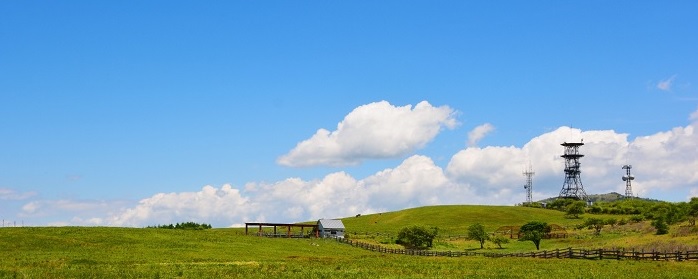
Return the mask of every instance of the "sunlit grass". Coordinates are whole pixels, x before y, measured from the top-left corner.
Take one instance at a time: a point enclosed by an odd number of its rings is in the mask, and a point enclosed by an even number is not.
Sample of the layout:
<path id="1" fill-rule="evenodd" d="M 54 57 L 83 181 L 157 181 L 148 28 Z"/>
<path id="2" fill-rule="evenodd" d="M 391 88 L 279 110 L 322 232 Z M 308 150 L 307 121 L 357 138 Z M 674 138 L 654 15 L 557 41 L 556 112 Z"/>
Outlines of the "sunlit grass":
<path id="1" fill-rule="evenodd" d="M 0 228 L 0 278 L 458 278 L 611 278 L 615 277 L 652 278 L 694 278 L 698 271 L 697 262 L 664 262 L 619 260 L 577 260 L 514 258 L 489 258 L 474 256 L 453 258 L 443 257 L 429 257 L 383 254 L 365 250 L 331 240 L 268 238 L 244 235 L 244 229 L 216 229 L 196 231 L 156 229 L 85 227 L 26 228 Z M 530 220 L 541 220 L 571 227 L 583 220 L 565 219 L 563 213 L 549 210 L 511 207 L 457 206 L 443 206 L 417 209 L 347 218 L 344 223 L 351 235 L 352 230 L 385 234 L 359 239 L 391 248 L 402 248 L 391 243 L 390 234 L 409 224 L 440 227 L 442 235 L 463 235 L 470 224 L 480 222 L 490 231 L 502 225 L 522 224 Z M 675 226 L 668 235 L 656 236 L 648 222 L 606 228 L 597 236 L 590 230 L 569 230 L 570 237 L 563 239 L 547 239 L 542 241 L 541 249 L 548 250 L 574 248 L 611 248 L 671 250 L 682 247 L 698 247 L 698 236 L 693 230 Z M 531 251 L 535 249 L 532 243 L 513 240 L 502 249 L 488 242 L 482 251 L 477 242 L 459 238 L 440 238 L 435 241 L 434 251 L 480 251 L 504 253 Z"/>

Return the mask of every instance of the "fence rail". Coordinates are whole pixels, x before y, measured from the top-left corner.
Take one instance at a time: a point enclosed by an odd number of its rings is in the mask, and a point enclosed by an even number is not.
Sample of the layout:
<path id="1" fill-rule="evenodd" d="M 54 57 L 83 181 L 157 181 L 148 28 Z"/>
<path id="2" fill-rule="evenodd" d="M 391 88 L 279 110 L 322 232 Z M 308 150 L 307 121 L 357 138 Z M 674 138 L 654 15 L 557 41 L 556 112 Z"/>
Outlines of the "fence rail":
<path id="1" fill-rule="evenodd" d="M 378 237 L 391 238 L 396 238 L 397 234 L 390 233 L 372 232 L 363 232 L 349 231 L 348 234 L 355 237 L 364 238 Z M 442 234 L 438 236 L 441 239 L 451 240 L 468 239 L 468 235 L 464 234 Z M 543 239 L 550 239 L 567 238 L 568 234 L 565 232 L 553 232 L 547 233 L 543 236 Z M 520 233 L 501 233 L 495 232 L 490 234 L 491 236 L 502 235 L 511 239 L 516 239 L 520 238 Z"/>
<path id="2" fill-rule="evenodd" d="M 681 251 L 671 252 L 624 250 L 624 249 L 578 249 L 571 248 L 530 252 L 512 253 L 479 252 L 459 251 L 436 251 L 387 248 L 379 245 L 372 244 L 341 238 L 337 238 L 339 242 L 345 243 L 355 247 L 376 252 L 390 254 L 400 254 L 416 256 L 433 256 L 448 257 L 481 256 L 494 258 L 507 257 L 519 257 L 542 258 L 547 259 L 551 258 L 566 259 L 599 259 L 633 260 L 676 261 L 698 260 L 698 251 Z"/>

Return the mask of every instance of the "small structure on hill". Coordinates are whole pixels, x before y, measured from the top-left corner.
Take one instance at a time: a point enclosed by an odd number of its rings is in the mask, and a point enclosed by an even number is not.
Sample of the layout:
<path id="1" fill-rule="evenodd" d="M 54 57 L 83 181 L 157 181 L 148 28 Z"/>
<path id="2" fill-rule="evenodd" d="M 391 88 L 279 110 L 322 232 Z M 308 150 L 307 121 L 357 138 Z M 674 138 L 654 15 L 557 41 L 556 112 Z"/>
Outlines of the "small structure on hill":
<path id="1" fill-rule="evenodd" d="M 528 169 L 523 172 L 523 175 L 526 176 L 526 185 L 525 183 L 524 188 L 526 191 L 526 204 L 530 205 L 533 203 L 532 194 L 532 185 L 533 187 L 532 177 L 535 173 L 533 172 L 532 167 L 529 162 Z"/>
<path id="2" fill-rule="evenodd" d="M 342 221 L 337 219 L 320 219 L 317 223 L 317 233 L 318 237 L 325 238 L 344 238 L 345 231 L 345 227 Z"/>

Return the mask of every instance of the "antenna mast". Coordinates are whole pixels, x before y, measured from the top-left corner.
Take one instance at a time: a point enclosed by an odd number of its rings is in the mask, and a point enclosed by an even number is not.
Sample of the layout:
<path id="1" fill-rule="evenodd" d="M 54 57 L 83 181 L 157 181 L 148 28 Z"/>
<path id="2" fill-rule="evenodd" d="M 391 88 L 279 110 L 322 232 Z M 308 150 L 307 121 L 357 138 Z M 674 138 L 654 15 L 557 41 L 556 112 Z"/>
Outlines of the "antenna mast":
<path id="1" fill-rule="evenodd" d="M 632 192 L 631 181 L 635 179 L 633 175 L 631 175 L 631 171 L 630 171 L 632 167 L 631 165 L 625 165 L 621 168 L 626 170 L 626 175 L 622 176 L 622 180 L 626 182 L 625 197 L 628 198 L 632 198 L 633 196 Z"/>
<path id="2" fill-rule="evenodd" d="M 532 176 L 536 173 L 534 173 L 530 164 L 529 162 L 528 169 L 523 172 L 523 175 L 526 176 L 526 184 L 524 185 L 524 189 L 526 189 L 526 202 L 527 204 L 531 204 L 533 202 L 532 197 Z"/>
<path id="3" fill-rule="evenodd" d="M 564 154 L 560 156 L 565 159 L 565 180 L 561 191 L 558 198 L 572 198 L 589 202 L 589 198 L 583 188 L 580 175 L 581 173 L 579 160 L 585 155 L 579 154 L 579 147 L 585 144 L 583 142 L 575 143 L 569 143 L 565 142 L 561 144 L 565 149 Z"/>

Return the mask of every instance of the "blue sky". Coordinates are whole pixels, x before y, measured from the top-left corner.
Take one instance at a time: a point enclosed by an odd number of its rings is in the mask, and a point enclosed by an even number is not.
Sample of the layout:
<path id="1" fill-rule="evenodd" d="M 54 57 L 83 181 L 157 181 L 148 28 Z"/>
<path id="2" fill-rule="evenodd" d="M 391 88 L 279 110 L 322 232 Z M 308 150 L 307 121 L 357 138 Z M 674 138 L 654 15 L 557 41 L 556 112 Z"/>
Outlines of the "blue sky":
<path id="1" fill-rule="evenodd" d="M 522 171 L 529 161 L 538 174 L 534 178 L 534 199 L 558 195 L 564 178 L 560 142 L 585 139 L 582 180 L 588 193 L 624 192 L 622 163 L 634 164 L 638 196 L 681 202 L 698 194 L 698 137 L 693 130 L 698 120 L 698 33 L 697 5 L 691 1 L 540 1 L 535 3 L 443 1 L 354 1 L 182 2 L 7 1 L 0 4 L 0 212 L 2 219 L 32 225 L 97 225 L 138 226 L 187 221 L 207 222 L 222 228 L 250 221 L 296 221 L 339 217 L 432 204 L 514 204 L 524 200 Z"/>

